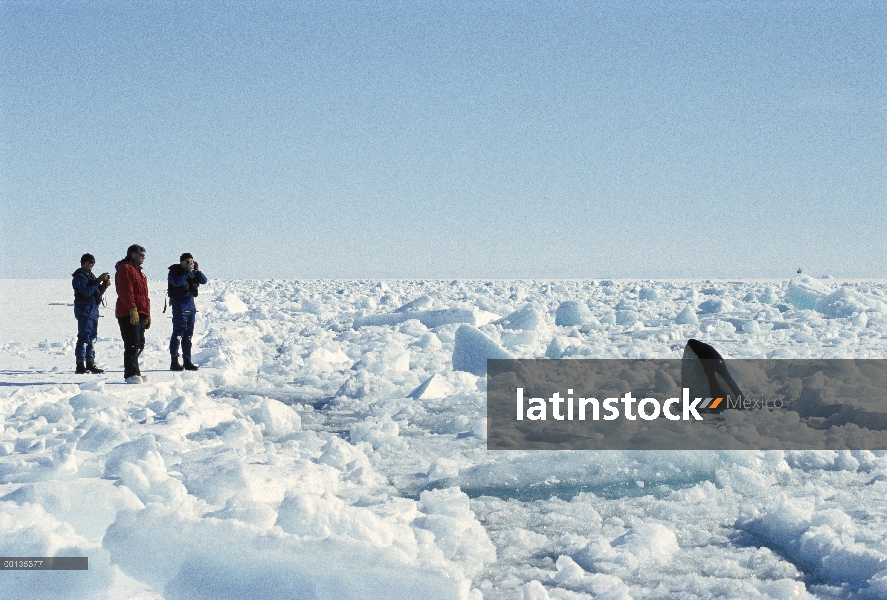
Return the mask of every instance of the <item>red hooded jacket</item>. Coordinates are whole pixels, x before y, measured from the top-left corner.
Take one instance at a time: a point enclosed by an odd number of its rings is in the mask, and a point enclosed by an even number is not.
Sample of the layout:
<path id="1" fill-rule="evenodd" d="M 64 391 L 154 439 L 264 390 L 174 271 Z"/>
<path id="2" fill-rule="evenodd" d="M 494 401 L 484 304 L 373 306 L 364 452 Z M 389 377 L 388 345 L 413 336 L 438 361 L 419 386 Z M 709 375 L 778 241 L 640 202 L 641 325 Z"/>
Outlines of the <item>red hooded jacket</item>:
<path id="1" fill-rule="evenodd" d="M 117 318 L 128 316 L 132 308 L 136 308 L 141 315 L 150 316 L 150 303 L 147 279 L 140 266 L 135 265 L 129 259 L 124 259 L 116 263 L 115 284 L 117 295 L 115 314 Z"/>

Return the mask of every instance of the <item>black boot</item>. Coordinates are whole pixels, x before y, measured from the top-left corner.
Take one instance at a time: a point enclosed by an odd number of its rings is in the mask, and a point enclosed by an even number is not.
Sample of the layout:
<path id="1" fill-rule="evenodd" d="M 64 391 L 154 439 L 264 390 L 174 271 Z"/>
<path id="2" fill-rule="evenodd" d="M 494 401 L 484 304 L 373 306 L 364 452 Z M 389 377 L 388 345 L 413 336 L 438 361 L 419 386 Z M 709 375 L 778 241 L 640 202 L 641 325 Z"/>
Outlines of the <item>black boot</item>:
<path id="1" fill-rule="evenodd" d="M 178 356 L 176 356 L 171 358 L 170 370 L 173 371 L 183 371 L 184 367 L 179 363 Z"/>
<path id="2" fill-rule="evenodd" d="M 185 359 L 184 362 L 184 368 L 185 370 L 194 371 L 198 370 L 199 367 L 191 362 L 190 359 Z"/>
<path id="3" fill-rule="evenodd" d="M 95 374 L 99 374 L 104 373 L 104 370 L 100 368 L 92 361 L 88 361 L 85 366 L 86 370 L 91 373 Z"/>
<path id="4" fill-rule="evenodd" d="M 88 373 L 83 361 L 76 361 L 76 368 L 75 373 L 78 374 L 84 374 Z"/>

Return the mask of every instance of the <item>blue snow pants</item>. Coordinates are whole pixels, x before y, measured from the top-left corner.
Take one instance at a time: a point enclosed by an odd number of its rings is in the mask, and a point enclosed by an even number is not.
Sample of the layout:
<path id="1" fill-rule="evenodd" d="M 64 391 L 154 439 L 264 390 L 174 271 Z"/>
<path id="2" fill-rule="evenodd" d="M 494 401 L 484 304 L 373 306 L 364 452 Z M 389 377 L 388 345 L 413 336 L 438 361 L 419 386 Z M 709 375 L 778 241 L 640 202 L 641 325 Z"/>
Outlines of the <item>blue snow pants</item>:
<path id="1" fill-rule="evenodd" d="M 190 362 L 191 358 L 192 343 L 191 342 L 195 325 L 196 315 L 195 310 L 184 310 L 180 307 L 172 305 L 172 320 L 173 328 L 169 348 L 171 357 L 178 357 L 179 347 L 181 338 L 181 347 L 183 360 Z"/>
<path id="2" fill-rule="evenodd" d="M 75 357 L 77 361 L 81 361 L 94 362 L 95 358 L 94 344 L 97 337 L 97 326 L 99 317 L 98 308 L 94 303 L 86 304 L 78 304 L 74 303 L 74 310 L 75 316 L 78 322 L 78 333 L 75 348 Z"/>

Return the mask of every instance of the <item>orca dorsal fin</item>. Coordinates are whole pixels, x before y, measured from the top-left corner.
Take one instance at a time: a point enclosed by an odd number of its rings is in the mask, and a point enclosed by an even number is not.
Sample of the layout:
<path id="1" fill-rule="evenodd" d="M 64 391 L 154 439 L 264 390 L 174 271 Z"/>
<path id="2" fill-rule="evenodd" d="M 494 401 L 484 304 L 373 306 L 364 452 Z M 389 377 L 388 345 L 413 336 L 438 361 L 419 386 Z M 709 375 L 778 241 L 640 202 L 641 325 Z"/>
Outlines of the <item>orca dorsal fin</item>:
<path id="1" fill-rule="evenodd" d="M 738 386 L 728 370 L 723 358 L 715 348 L 708 344 L 692 338 L 687 341 L 684 351 L 681 364 L 681 387 L 688 388 L 691 397 L 713 398 L 720 397 L 728 397 L 736 398 L 742 395 Z M 725 408 L 727 403 L 723 403 L 716 413 Z"/>

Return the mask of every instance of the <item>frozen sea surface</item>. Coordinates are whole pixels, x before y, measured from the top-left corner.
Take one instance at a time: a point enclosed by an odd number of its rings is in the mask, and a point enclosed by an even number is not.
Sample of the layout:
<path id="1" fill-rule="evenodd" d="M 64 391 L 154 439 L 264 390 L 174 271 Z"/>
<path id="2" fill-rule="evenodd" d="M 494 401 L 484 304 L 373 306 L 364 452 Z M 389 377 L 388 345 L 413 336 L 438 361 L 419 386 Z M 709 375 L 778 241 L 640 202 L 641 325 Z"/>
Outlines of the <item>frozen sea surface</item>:
<path id="1" fill-rule="evenodd" d="M 0 320 L 0 556 L 89 556 L 89 571 L 51 572 L 1 571 L 1 598 L 511 598 L 515 599 L 634 598 L 887 598 L 887 456 L 880 452 L 487 452 L 483 358 L 678 358 L 688 337 L 697 337 L 731 358 L 887 358 L 887 282 L 797 278 L 788 281 L 210 281 L 198 297 L 197 373 L 168 372 L 170 320 L 161 312 L 165 282 L 151 282 L 154 321 L 141 364 L 150 382 L 134 387 L 122 383 L 122 346 L 112 310 L 103 309 L 97 351 L 104 376 L 73 375 L 75 322 L 69 281 L 6 280 L 1 285 L 4 308 Z"/>

